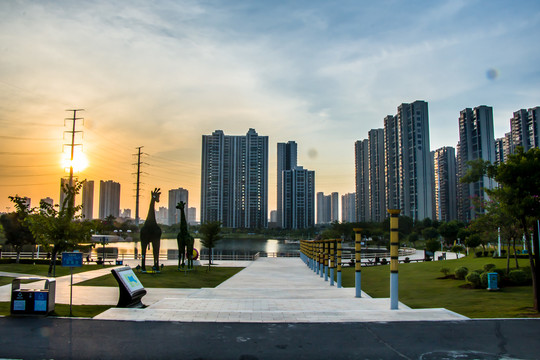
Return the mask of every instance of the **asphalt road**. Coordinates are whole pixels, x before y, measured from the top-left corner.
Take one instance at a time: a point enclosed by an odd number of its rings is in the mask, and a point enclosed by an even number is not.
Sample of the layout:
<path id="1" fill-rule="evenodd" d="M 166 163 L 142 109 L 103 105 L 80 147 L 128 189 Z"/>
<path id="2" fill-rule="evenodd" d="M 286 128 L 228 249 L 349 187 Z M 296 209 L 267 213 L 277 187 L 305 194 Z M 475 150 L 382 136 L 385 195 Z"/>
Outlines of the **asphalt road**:
<path id="1" fill-rule="evenodd" d="M 0 319 L 0 358 L 21 359 L 241 359 L 245 360 L 268 359 L 466 359 L 540 359 L 540 320 L 476 320 L 453 322 L 327 323 L 315 324 L 227 323 L 130 322 L 126 321 L 103 321 L 86 319 L 36 318 L 19 318 L 5 317 Z"/>

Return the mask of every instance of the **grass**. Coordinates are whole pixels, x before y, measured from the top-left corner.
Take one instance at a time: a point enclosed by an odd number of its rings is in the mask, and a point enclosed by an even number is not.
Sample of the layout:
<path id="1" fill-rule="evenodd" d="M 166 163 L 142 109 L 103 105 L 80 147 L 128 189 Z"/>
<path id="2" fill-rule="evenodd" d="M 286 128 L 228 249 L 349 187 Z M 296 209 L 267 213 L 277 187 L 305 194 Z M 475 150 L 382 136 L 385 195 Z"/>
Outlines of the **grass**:
<path id="1" fill-rule="evenodd" d="M 107 310 L 113 306 L 107 305 L 72 305 L 72 313 L 73 317 L 93 317 Z M 70 309 L 69 304 L 55 304 L 55 310 L 48 316 L 54 316 L 69 317 Z M 10 316 L 10 302 L 0 302 L 0 316 Z"/>
<path id="2" fill-rule="evenodd" d="M 0 271 L 5 272 L 17 273 L 24 274 L 29 274 L 47 277 L 48 273 L 49 265 L 41 264 L 21 264 L 12 263 L 8 264 L 0 264 Z M 103 268 L 103 265 L 84 265 L 81 267 L 74 267 L 73 272 L 74 274 L 87 271 L 95 270 Z M 55 274 L 56 272 L 56 277 L 72 274 L 69 267 L 63 267 L 57 264 Z M 105 265 L 105 267 L 113 267 Z"/>
<path id="3" fill-rule="evenodd" d="M 449 268 L 452 275 L 456 267 L 464 266 L 471 270 L 482 269 L 484 264 L 494 263 L 498 268 L 506 269 L 506 260 L 489 258 L 469 256 L 461 259 L 431 262 L 399 264 L 399 300 L 412 308 L 445 308 L 461 314 L 471 318 L 498 318 L 527 317 L 540 317 L 540 314 L 532 311 L 533 297 L 531 286 L 520 286 L 504 287 L 499 291 L 493 292 L 482 289 L 471 289 L 459 287 L 468 283 L 464 280 L 442 279 L 443 275 L 439 270 L 444 267 Z M 389 281 L 390 267 L 386 266 L 362 267 L 362 290 L 374 298 L 389 297 Z M 354 268 L 343 268 L 342 282 L 344 287 L 354 287 Z M 519 259 L 520 266 L 529 266 L 528 259 Z"/>
<path id="4" fill-rule="evenodd" d="M 138 272 L 134 269 L 137 276 L 145 288 L 213 288 L 237 273 L 243 269 L 239 267 L 213 267 L 209 272 L 207 266 L 196 266 L 195 269 L 186 273 L 183 271 L 178 271 L 176 266 L 165 266 L 162 272 L 157 274 L 148 274 Z M 76 284 L 78 286 L 119 286 L 111 274 L 88 280 L 84 282 Z"/>

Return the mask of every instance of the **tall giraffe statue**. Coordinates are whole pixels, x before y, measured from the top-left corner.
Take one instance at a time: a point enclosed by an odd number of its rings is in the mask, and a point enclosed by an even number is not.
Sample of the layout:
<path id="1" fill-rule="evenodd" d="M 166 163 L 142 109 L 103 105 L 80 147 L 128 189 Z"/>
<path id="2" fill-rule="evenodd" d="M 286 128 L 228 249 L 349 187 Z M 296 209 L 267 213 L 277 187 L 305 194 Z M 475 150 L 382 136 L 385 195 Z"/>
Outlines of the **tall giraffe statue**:
<path id="1" fill-rule="evenodd" d="M 142 259 L 141 271 L 146 271 L 145 263 L 147 247 L 150 242 L 152 244 L 152 248 L 154 260 L 154 270 L 159 272 L 159 260 L 160 240 L 162 232 L 156 221 L 154 207 L 156 202 L 159 202 L 161 192 L 159 188 L 157 188 L 151 192 L 151 200 L 147 217 L 143 226 L 140 232 Z"/>
<path id="2" fill-rule="evenodd" d="M 194 239 L 189 233 L 185 215 L 185 203 L 181 201 L 175 207 L 180 210 L 181 214 L 180 231 L 177 237 L 177 241 L 179 253 L 178 269 L 183 268 L 186 257 L 188 262 L 188 269 L 193 269 L 193 251 Z"/>

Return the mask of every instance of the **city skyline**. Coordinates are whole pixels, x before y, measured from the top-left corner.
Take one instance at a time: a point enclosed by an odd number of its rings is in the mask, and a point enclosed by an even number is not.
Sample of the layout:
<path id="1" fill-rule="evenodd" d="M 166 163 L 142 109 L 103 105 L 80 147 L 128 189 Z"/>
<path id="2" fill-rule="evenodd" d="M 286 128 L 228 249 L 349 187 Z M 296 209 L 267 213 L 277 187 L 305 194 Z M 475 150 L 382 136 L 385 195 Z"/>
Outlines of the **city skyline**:
<path id="1" fill-rule="evenodd" d="M 220 128 L 227 134 L 240 134 L 250 127 L 269 137 L 268 149 L 275 149 L 277 143 L 293 139 L 298 145 L 298 163 L 317 173 L 315 192 L 344 194 L 354 192 L 354 141 L 364 138 L 370 129 L 383 127 L 384 116 L 395 113 L 395 105 L 422 99 L 429 103 L 430 150 L 457 145 L 460 110 L 485 105 L 492 107 L 495 139 L 509 133 L 509 121 L 517 110 L 538 106 L 540 75 L 537 69 L 540 51 L 534 44 L 540 33 L 540 5 L 536 2 L 461 1 L 401 3 L 392 1 L 372 3 L 343 2 L 338 8 L 330 3 L 314 1 L 289 4 L 237 1 L 234 5 L 185 1 L 150 4 L 135 1 L 126 6 L 100 1 L 86 3 L 59 1 L 52 3 L 30 2 L 3 2 L 0 7 L 3 18 L 0 28 L 0 47 L 4 50 L 0 63 L 0 212 L 14 206 L 7 197 L 16 194 L 34 199 L 50 197 L 59 202 L 59 179 L 66 175 L 60 164 L 65 130 L 63 119 L 70 116 L 66 109 L 84 108 L 85 123 L 76 124 L 85 136 L 77 139 L 90 162 L 87 169 L 78 174 L 79 178 L 97 181 L 110 179 L 122 185 L 120 207 L 135 210 L 134 192 L 136 147 L 143 146 L 144 174 L 140 216 L 144 218 L 152 188 L 172 189 L 183 187 L 192 194 L 190 204 L 200 209 L 201 136 Z M 269 151 L 269 212 L 276 207 L 276 152 Z M 400 15 L 405 11 L 412 16 L 406 19 Z"/>

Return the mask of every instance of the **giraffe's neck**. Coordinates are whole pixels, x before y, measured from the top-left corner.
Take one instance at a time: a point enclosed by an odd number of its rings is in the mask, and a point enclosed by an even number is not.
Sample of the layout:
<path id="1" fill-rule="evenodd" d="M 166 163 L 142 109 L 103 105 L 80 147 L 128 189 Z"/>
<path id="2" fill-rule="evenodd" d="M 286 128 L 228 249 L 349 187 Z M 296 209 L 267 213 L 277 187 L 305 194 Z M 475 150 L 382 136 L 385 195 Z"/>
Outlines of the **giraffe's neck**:
<path id="1" fill-rule="evenodd" d="M 154 205 L 155 205 L 155 201 L 153 198 L 150 203 L 150 205 L 147 218 L 146 219 L 145 223 L 147 222 L 156 223 Z"/>

